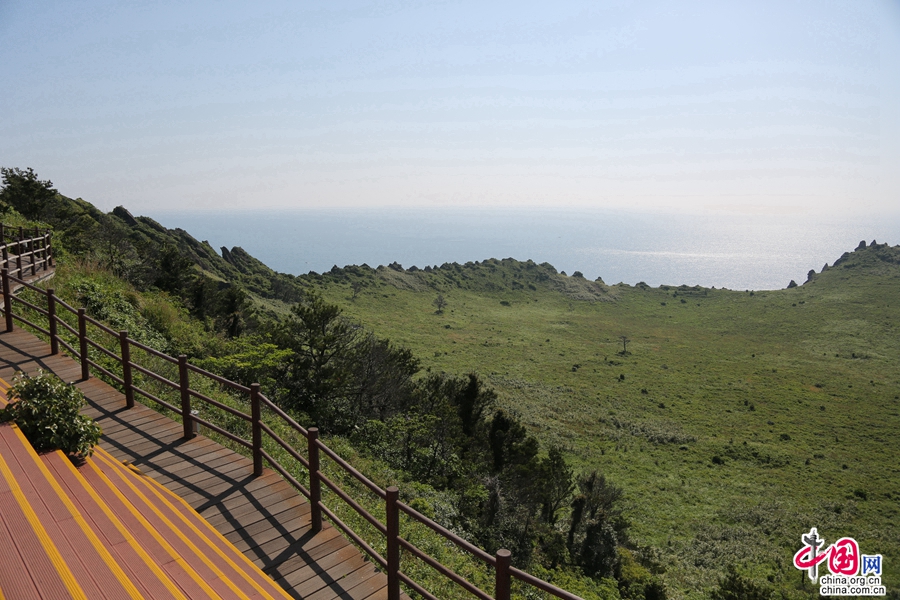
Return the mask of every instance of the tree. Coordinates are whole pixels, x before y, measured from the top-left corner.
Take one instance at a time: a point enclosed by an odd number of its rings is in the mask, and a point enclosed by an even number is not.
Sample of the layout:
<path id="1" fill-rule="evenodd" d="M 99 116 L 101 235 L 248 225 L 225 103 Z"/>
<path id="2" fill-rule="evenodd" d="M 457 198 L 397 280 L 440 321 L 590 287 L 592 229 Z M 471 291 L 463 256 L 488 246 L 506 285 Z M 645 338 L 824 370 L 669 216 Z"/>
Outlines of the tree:
<path id="1" fill-rule="evenodd" d="M 589 577 L 613 577 L 618 562 L 618 556 L 617 551 L 618 541 L 615 530 L 609 523 L 602 521 L 593 521 L 586 528 L 585 536 L 579 552 L 579 564 Z"/>
<path id="2" fill-rule="evenodd" d="M 445 299 L 442 294 L 438 294 L 436 298 L 434 299 L 432 303 L 436 308 L 436 314 L 442 314 L 443 310 L 447 303 Z"/>
<path id="3" fill-rule="evenodd" d="M 574 475 L 571 467 L 567 464 L 560 448 L 553 444 L 549 449 L 548 456 L 541 461 L 539 469 L 541 483 L 539 491 L 541 498 L 541 512 L 544 522 L 552 526 L 557 523 L 559 511 L 569 499 L 575 488 Z"/>
<path id="4" fill-rule="evenodd" d="M 144 282 L 146 268 L 141 259 L 140 254 L 128 236 L 128 231 L 122 223 L 117 219 L 105 215 L 96 228 L 92 228 L 93 246 L 93 251 L 100 263 L 118 277 L 125 279 L 139 286 Z"/>
<path id="5" fill-rule="evenodd" d="M 769 600 L 773 594 L 771 589 L 757 584 L 752 580 L 740 574 L 732 563 L 727 568 L 727 572 L 725 578 L 721 580 L 718 588 L 712 592 L 711 597 L 714 600 Z"/>
<path id="6" fill-rule="evenodd" d="M 383 421 L 397 414 L 408 410 L 413 401 L 415 385 L 412 378 L 419 370 L 419 362 L 409 349 L 395 346 L 388 340 L 381 339 L 370 333 L 366 333 L 358 340 L 352 366 L 353 380 L 352 393 L 355 399 L 354 403 L 361 415 Z"/>
<path id="7" fill-rule="evenodd" d="M 253 309 L 252 303 L 246 292 L 237 285 L 229 285 L 218 293 L 216 305 L 216 322 L 218 329 L 224 332 L 229 339 L 237 337 L 244 331 L 248 318 L 252 317 Z"/>
<path id="8" fill-rule="evenodd" d="M 362 283 L 358 281 L 351 282 L 352 298 L 353 302 L 357 299 L 358 295 L 362 288 Z"/>
<path id="9" fill-rule="evenodd" d="M 339 306 L 328 304 L 319 294 L 308 292 L 305 301 L 294 306 L 289 317 L 271 332 L 282 348 L 290 349 L 293 354 L 287 373 L 284 403 L 287 408 L 306 412 L 317 426 L 331 433 L 346 433 L 365 424 L 369 418 L 386 419 L 409 408 L 412 403 L 414 385 L 412 378 L 419 368 L 419 363 L 409 350 L 397 347 L 364 331 L 362 327 L 344 318 Z"/>
<path id="10" fill-rule="evenodd" d="M 603 475 L 594 471 L 580 475 L 577 483 L 580 493 L 572 502 L 571 520 L 568 534 L 567 545 L 574 561 L 585 569 L 585 573 L 591 576 L 608 576 L 617 564 L 617 545 L 626 541 L 627 524 L 618 505 L 622 495 L 622 490 L 606 480 Z"/>
<path id="11" fill-rule="evenodd" d="M 624 335 L 619 336 L 619 338 L 622 342 L 623 344 L 623 348 L 622 353 L 623 355 L 627 353 L 627 345 L 631 340 Z"/>
<path id="12" fill-rule="evenodd" d="M 489 443 L 492 457 L 493 473 L 499 473 L 505 470 L 519 466 L 523 466 L 535 459 L 538 453 L 539 444 L 533 436 L 528 435 L 527 431 L 518 419 L 502 410 L 498 410 L 491 421 L 489 433 Z"/>
<path id="13" fill-rule="evenodd" d="M 56 197 L 57 191 L 53 188 L 50 180 L 40 181 L 36 173 L 30 168 L 25 169 L 0 167 L 0 174 L 2 174 L 3 187 L 0 191 L 0 212 L 6 212 L 6 207 L 12 207 L 27 218 L 34 220 L 39 219 L 45 205 Z"/>
<path id="14" fill-rule="evenodd" d="M 307 412 L 316 424 L 329 429 L 342 428 L 346 421 L 353 418 L 353 412 L 346 404 L 352 378 L 351 360 L 359 333 L 358 328 L 342 317 L 340 307 L 326 303 L 318 294 L 308 293 L 305 301 L 294 306 L 290 315 L 276 333 L 281 337 L 281 346 L 293 351 L 293 360 L 288 373 L 289 395 L 287 399 L 289 407 Z"/>
<path id="15" fill-rule="evenodd" d="M 493 389 L 485 387 L 475 373 L 469 373 L 464 385 L 460 385 L 455 400 L 462 427 L 463 433 L 470 438 L 474 436 L 476 427 L 481 421 L 485 411 L 491 408 L 495 405 L 497 397 Z"/>

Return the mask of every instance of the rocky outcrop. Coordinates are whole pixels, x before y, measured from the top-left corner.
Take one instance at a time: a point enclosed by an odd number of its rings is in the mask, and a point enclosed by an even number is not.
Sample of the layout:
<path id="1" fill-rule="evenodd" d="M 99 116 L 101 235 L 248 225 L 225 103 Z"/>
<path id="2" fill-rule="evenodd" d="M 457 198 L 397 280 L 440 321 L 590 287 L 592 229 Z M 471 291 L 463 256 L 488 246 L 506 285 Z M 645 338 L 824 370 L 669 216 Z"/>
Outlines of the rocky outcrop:
<path id="1" fill-rule="evenodd" d="M 118 206 L 113 209 L 112 214 L 117 217 L 124 221 L 128 226 L 133 227 L 138 225 L 137 221 L 129 211 L 122 206 Z"/>

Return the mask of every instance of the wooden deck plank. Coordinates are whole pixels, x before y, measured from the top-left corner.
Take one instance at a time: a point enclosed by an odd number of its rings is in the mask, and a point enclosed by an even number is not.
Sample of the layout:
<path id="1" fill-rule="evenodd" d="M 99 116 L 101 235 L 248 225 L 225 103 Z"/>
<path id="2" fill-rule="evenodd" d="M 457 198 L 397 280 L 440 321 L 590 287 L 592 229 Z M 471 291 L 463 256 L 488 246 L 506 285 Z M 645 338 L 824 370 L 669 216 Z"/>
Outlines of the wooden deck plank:
<path id="1" fill-rule="evenodd" d="M 56 569 L 50 560 L 13 495 L 10 491 L 0 492 L 0 516 L 13 541 L 15 549 L 22 558 L 19 567 L 23 567 L 39 594 L 54 597 L 64 598 L 69 596 L 67 589 L 57 573 Z"/>
<path id="2" fill-rule="evenodd" d="M 202 489 L 209 493 L 214 493 L 220 490 L 222 486 L 229 487 L 235 482 L 245 478 L 249 473 L 252 477 L 252 465 L 250 461 L 227 460 L 214 467 L 199 461 L 192 461 L 187 467 L 176 470 L 154 470 L 154 478 L 163 483 L 171 483 L 173 492 L 180 487 L 191 489 Z"/>
<path id="3" fill-rule="evenodd" d="M 248 502 L 231 509 L 223 506 L 213 507 L 220 510 L 215 511 L 211 510 L 204 513 L 204 517 L 210 524 L 217 526 L 229 520 L 238 522 L 244 526 L 249 526 L 261 520 L 265 520 L 274 516 L 273 511 L 281 511 L 298 509 L 302 506 L 308 506 L 307 499 L 297 496 L 284 500 L 270 495 L 260 499 L 258 504 Z"/>
<path id="4" fill-rule="evenodd" d="M 66 489 L 70 498 L 78 507 L 81 513 L 93 526 L 94 531 L 104 540 L 107 548 L 146 598 L 159 599 L 173 597 L 161 579 L 162 572 L 155 572 L 144 557 L 135 548 L 136 542 L 133 535 L 120 529 L 121 523 L 117 526 L 89 492 L 85 486 L 86 482 L 76 475 L 77 469 L 57 452 L 42 456 L 42 458 L 56 475 L 57 479 Z"/>
<path id="5" fill-rule="evenodd" d="M 311 598 L 316 595 L 321 595 L 324 589 L 326 597 L 334 597 L 336 587 L 341 585 L 341 580 L 367 564 L 358 553 L 354 555 L 348 551 L 341 553 L 336 553 L 324 558 L 322 563 L 328 565 L 327 569 L 316 573 L 316 577 L 310 577 L 293 587 L 295 592 L 304 599 Z M 327 561 L 330 557 L 332 562 Z"/>
<path id="6" fill-rule="evenodd" d="M 141 545 L 154 561 L 181 590 L 189 598 L 206 598 L 210 597 L 194 579 L 194 574 L 189 570 L 187 565 L 164 540 L 149 534 L 150 528 L 142 518 L 132 510 L 126 499 L 114 493 L 108 493 L 115 487 L 96 466 L 92 462 L 82 474 L 86 481 L 104 497 L 108 506 L 128 530 L 140 536 Z M 147 532 L 142 535 L 137 532 L 143 532 Z"/>
<path id="7" fill-rule="evenodd" d="M 364 561 L 359 565 L 356 558 L 341 563 L 333 571 L 329 571 L 329 575 L 336 578 L 335 582 L 310 595 L 305 596 L 303 600 L 330 600 L 334 598 L 346 598 L 356 600 L 371 594 L 367 584 L 372 577 L 378 577 L 379 574 L 371 563 Z"/>
<path id="8" fill-rule="evenodd" d="M 232 593 L 230 583 L 225 575 L 217 570 L 216 561 L 200 552 L 195 544 L 181 536 L 179 531 L 159 510 L 154 499 L 141 494 L 140 490 L 133 488 L 128 480 L 117 468 L 102 460 L 93 462 L 106 476 L 150 525 L 161 535 L 177 555 L 180 561 L 186 561 L 191 569 L 199 578 L 198 582 L 202 581 L 223 597 L 229 597 Z"/>
<path id="9" fill-rule="evenodd" d="M 301 568 L 318 568 L 317 561 L 333 553 L 341 551 L 352 545 L 342 536 L 340 531 L 333 527 L 328 527 L 306 540 L 297 555 L 285 561 L 270 570 L 273 577 L 282 578 L 286 577 L 291 573 Z"/>
<path id="10" fill-rule="evenodd" d="M 117 478 L 117 486 L 128 496 L 148 520 L 156 524 L 157 530 L 162 532 L 161 527 L 166 527 L 166 536 L 183 559 L 189 559 L 194 568 L 217 592 L 226 597 L 242 593 L 250 595 L 255 592 L 245 571 L 239 568 L 227 555 L 235 550 L 222 543 L 216 544 L 200 530 L 191 526 L 192 520 L 174 506 L 170 494 L 161 493 L 141 475 L 137 475 L 101 452 L 96 455 L 108 476 Z M 192 519 L 201 520 L 195 513 Z M 222 549 L 226 552 L 215 552 Z"/>
<path id="11" fill-rule="evenodd" d="M 74 578 L 88 598 L 104 598 L 111 599 L 124 597 L 122 588 L 115 580 L 107 578 L 108 570 L 98 566 L 103 562 L 45 476 L 34 464 L 25 451 L 16 451 L 16 447 L 33 452 L 26 441 L 18 439 L 11 427 L 2 427 L 0 431 L 0 450 L 6 458 L 6 464 L 28 502 L 59 551 Z M 96 563 L 99 568 L 91 568 Z M 110 596 L 107 591 L 115 594 Z"/>
<path id="12" fill-rule="evenodd" d="M 235 524 L 251 524 L 260 519 L 270 519 L 273 511 L 278 510 L 278 504 L 285 502 L 306 502 L 305 498 L 287 495 L 290 490 L 282 489 L 269 493 L 265 488 L 256 491 L 261 497 L 252 493 L 245 495 L 233 496 L 219 503 L 209 505 L 203 510 L 198 512 L 206 518 L 219 524 L 224 524 L 225 521 Z"/>
<path id="13" fill-rule="evenodd" d="M 272 595 L 276 597 L 283 596 L 283 591 L 272 581 L 235 550 L 220 533 L 178 497 L 151 478 L 141 475 L 136 475 L 131 478 L 148 493 L 159 499 L 158 506 L 166 512 L 174 523 L 185 525 L 202 539 L 207 549 L 213 549 L 214 553 L 220 559 L 216 562 L 226 575 L 252 596 L 254 591 Z"/>

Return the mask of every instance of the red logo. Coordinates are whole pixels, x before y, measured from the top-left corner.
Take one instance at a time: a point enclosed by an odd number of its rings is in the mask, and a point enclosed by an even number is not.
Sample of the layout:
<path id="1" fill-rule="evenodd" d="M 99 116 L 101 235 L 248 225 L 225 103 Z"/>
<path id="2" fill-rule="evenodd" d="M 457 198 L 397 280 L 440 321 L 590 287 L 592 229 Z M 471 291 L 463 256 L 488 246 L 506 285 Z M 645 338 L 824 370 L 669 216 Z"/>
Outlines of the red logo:
<path id="1" fill-rule="evenodd" d="M 818 577 L 818 565 L 827 559 L 829 571 L 835 575 L 855 575 L 859 572 L 860 560 L 859 548 L 856 541 L 852 538 L 847 537 L 841 538 L 819 553 L 819 549 L 824 543 L 824 539 L 818 537 L 816 528 L 812 528 L 809 533 L 801 536 L 803 547 L 794 555 L 793 563 L 796 568 L 802 570 L 807 570 L 810 578 L 815 582 Z"/>

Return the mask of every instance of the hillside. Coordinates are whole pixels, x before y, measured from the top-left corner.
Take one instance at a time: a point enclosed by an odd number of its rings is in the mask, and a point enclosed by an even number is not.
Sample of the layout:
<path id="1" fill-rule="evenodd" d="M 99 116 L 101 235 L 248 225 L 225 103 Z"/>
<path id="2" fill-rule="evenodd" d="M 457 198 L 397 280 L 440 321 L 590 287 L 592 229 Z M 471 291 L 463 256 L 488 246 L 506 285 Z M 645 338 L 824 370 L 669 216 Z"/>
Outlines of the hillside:
<path id="1" fill-rule="evenodd" d="M 843 536 L 855 537 L 864 553 L 884 555 L 884 581 L 890 591 L 900 585 L 900 541 L 896 535 L 900 486 L 896 440 L 900 427 L 900 247 L 865 242 L 801 284 L 784 290 L 755 292 L 681 286 L 612 285 L 558 272 L 550 265 L 506 259 L 404 269 L 401 265 L 344 267 L 298 277 L 276 273 L 241 249 L 221 250 L 120 207 L 107 215 L 81 199 L 67 199 L 34 178 L 35 190 L 2 189 L 7 223 L 52 225 L 63 260 L 55 284 L 61 297 L 159 349 L 185 353 L 214 370 L 245 383 L 256 381 L 301 419 L 348 438 L 375 465 L 386 463 L 416 496 L 408 499 L 448 526 L 466 530 L 487 546 L 518 544 L 518 557 L 534 551 L 535 565 L 573 584 L 585 598 L 705 598 L 718 589 L 730 564 L 765 597 L 810 598 L 818 594 L 790 563 L 802 534 L 814 526 L 829 543 Z M 592 472 L 605 475 L 609 514 L 592 523 L 616 529 L 601 546 L 612 555 L 587 557 L 591 533 L 574 518 Z M 322 338 L 339 350 L 346 344 L 348 361 L 319 378 L 310 361 L 312 321 L 324 318 Z M 376 374 L 363 381 L 365 405 L 345 385 L 362 370 Z M 383 442 L 385 431 L 406 435 L 406 457 Z M 565 479 L 569 477 L 548 513 L 545 489 Z M 485 413 L 463 408 L 472 389 Z M 503 500 L 511 506 L 489 515 L 486 508 Z M 452 441 L 436 454 L 437 434 Z"/>

